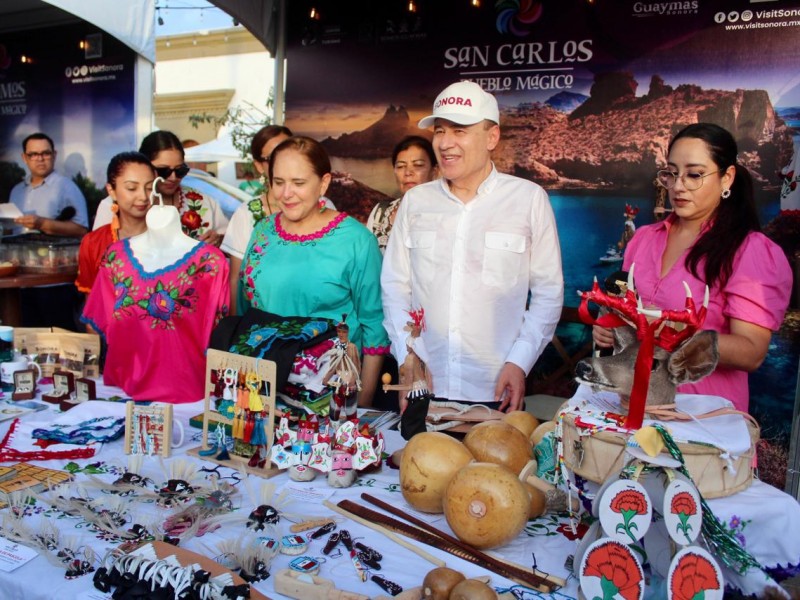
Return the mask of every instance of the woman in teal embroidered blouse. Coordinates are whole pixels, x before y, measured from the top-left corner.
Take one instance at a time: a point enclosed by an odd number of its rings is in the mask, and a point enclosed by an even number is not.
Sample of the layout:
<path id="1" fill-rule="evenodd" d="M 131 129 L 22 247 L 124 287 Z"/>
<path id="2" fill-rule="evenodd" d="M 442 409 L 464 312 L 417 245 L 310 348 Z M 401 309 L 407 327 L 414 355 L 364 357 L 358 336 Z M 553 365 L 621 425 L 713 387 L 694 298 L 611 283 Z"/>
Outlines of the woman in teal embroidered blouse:
<path id="1" fill-rule="evenodd" d="M 388 336 L 382 326 L 383 314 L 380 293 L 381 254 L 374 236 L 362 225 L 344 213 L 326 208 L 323 197 L 331 180 L 330 160 L 322 145 L 310 138 L 296 136 L 284 141 L 273 151 L 269 165 L 271 193 L 281 211 L 262 219 L 255 227 L 242 263 L 239 304 L 241 313 L 249 306 L 284 316 L 325 317 L 338 322 L 345 313 L 351 340 L 364 355 L 362 363 L 362 389 L 359 405 L 371 406 L 383 358 L 389 348 Z"/>

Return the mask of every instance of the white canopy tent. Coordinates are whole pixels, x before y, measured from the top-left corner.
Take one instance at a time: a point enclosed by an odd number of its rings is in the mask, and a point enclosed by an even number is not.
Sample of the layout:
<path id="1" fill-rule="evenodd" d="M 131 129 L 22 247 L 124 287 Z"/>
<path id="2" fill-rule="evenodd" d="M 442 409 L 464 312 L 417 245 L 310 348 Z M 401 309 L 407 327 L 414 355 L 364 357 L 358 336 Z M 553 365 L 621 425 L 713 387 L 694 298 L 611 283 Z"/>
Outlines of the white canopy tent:
<path id="1" fill-rule="evenodd" d="M 229 134 L 222 131 L 219 137 L 208 142 L 191 147 L 186 149 L 185 154 L 186 161 L 191 162 L 216 162 L 244 160 L 239 152 L 234 146 L 231 138 Z"/>

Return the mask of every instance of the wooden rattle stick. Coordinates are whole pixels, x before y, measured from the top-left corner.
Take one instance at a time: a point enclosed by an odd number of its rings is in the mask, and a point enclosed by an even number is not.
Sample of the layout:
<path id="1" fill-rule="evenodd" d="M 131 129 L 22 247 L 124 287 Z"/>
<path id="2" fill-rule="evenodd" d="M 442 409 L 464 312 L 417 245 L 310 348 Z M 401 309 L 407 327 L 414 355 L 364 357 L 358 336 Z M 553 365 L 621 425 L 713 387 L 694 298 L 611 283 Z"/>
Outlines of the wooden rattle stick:
<path id="1" fill-rule="evenodd" d="M 328 518 L 322 518 L 318 519 L 310 520 L 294 524 L 290 528 L 291 533 L 297 533 L 309 530 L 310 529 L 315 529 L 326 525 L 329 523 L 334 522 L 334 519 Z"/>
<path id="2" fill-rule="evenodd" d="M 397 534 L 382 526 L 362 518 L 350 512 L 327 500 L 323 502 L 326 507 L 346 517 L 387 537 L 396 543 L 409 550 L 431 563 L 439 567 L 447 566 L 444 561 L 433 556 L 416 545 L 410 543 L 403 539 Z"/>
<path id="3" fill-rule="evenodd" d="M 289 569 L 283 569 L 275 573 L 274 588 L 277 593 L 300 600 L 369 600 L 368 596 L 337 589 L 331 580 L 308 574 L 294 572 Z"/>

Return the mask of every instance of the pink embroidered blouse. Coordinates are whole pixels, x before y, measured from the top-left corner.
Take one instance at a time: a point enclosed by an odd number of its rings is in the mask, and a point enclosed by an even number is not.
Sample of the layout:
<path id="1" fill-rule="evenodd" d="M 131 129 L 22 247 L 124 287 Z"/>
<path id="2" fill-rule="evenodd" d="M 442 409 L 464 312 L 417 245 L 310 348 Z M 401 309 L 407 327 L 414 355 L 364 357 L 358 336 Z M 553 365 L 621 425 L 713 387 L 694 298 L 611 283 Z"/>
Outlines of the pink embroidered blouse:
<path id="1" fill-rule="evenodd" d="M 193 402 L 204 398 L 205 354 L 212 329 L 228 311 L 229 287 L 228 264 L 223 252 L 212 246 L 200 242 L 175 264 L 153 272 L 146 272 L 131 251 L 129 242 L 126 238 L 111 245 L 101 263 L 97 278 L 84 309 L 82 320 L 96 329 L 108 342 L 108 350 L 103 377 L 105 384 L 120 387 L 135 400 L 147 400 L 176 403 Z"/>

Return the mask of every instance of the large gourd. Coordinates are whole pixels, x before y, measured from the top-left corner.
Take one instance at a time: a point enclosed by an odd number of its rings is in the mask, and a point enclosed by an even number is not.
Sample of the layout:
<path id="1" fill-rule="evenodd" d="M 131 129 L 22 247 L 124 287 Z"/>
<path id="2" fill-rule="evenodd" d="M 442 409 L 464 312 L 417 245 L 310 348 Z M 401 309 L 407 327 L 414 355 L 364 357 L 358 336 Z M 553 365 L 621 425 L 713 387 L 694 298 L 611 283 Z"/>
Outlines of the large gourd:
<path id="1" fill-rule="evenodd" d="M 459 470 L 447 486 L 443 506 L 447 523 L 459 539 L 479 549 L 488 549 L 504 545 L 516 537 L 527 523 L 530 504 L 530 499 L 527 491 L 516 475 L 503 466 L 490 463 L 472 463 Z"/>
<path id="2" fill-rule="evenodd" d="M 523 433 L 512 425 L 500 420 L 484 421 L 476 425 L 465 435 L 464 444 L 478 462 L 488 462 L 502 465 L 517 474 L 522 470 L 531 458 L 531 446 Z"/>
<path id="3" fill-rule="evenodd" d="M 461 442 L 441 432 L 423 432 L 414 436 L 403 449 L 400 465 L 400 481 L 402 494 L 406 501 L 417 510 L 428 513 L 441 513 L 443 496 L 450 480 L 461 468 L 473 460 L 473 456 Z"/>

